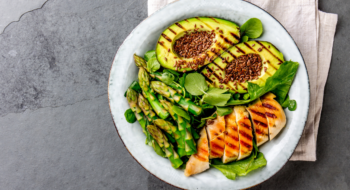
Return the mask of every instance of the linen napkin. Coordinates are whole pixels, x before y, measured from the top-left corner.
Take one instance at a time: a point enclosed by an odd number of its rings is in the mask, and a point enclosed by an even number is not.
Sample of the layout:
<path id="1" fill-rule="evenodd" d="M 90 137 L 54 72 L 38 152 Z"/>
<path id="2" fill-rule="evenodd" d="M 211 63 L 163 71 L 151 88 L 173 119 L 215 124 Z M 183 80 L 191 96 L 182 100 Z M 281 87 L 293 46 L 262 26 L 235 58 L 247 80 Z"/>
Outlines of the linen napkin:
<path id="1" fill-rule="evenodd" d="M 293 161 L 316 161 L 316 149 L 317 137 L 323 102 L 324 90 L 328 75 L 331 60 L 333 44 L 337 20 L 337 15 L 323 12 L 318 10 L 318 0 L 245 0 L 248 2 L 255 4 L 268 12 L 276 18 L 288 31 L 294 39 L 304 58 L 308 72 L 310 84 L 310 104 L 307 122 L 301 138 L 297 147 L 290 160 Z M 167 4 L 176 0 L 148 0 L 148 14 L 150 15 Z"/>

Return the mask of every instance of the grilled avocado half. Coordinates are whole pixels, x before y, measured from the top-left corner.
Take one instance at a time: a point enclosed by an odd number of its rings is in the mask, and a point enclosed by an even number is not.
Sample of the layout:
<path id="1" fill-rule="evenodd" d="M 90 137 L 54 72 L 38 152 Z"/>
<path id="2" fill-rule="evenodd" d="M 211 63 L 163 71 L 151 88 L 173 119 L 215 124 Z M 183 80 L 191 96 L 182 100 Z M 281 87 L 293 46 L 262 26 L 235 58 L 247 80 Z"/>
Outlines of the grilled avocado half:
<path id="1" fill-rule="evenodd" d="M 216 58 L 226 50 L 239 42 L 240 38 L 240 31 L 239 26 L 232 22 L 222 19 L 210 17 L 194 17 L 177 22 L 170 26 L 165 30 L 162 33 L 157 43 L 156 52 L 157 58 L 161 65 L 166 68 L 173 70 L 181 71 L 187 71 L 194 70 L 191 68 L 180 68 L 177 70 L 175 67 L 176 62 L 180 61 L 183 65 L 190 64 L 194 64 L 202 61 L 198 68 L 208 64 Z M 213 42 L 209 48 L 205 52 L 194 58 L 187 58 L 181 57 L 177 54 L 173 48 L 176 40 L 184 36 L 186 33 L 189 34 L 195 31 L 206 31 L 210 32 L 214 31 L 215 35 Z"/>
<path id="2" fill-rule="evenodd" d="M 251 82 L 259 85 L 260 86 L 264 86 L 266 82 L 267 78 L 271 77 L 278 70 L 280 66 L 284 61 L 283 54 L 272 44 L 268 42 L 262 41 L 250 41 L 246 42 L 240 43 L 232 47 L 216 59 L 205 68 L 201 71 L 206 77 L 209 85 L 219 88 L 229 89 L 233 93 L 247 93 L 248 82 Z M 259 78 L 255 80 L 244 82 L 240 83 L 239 81 L 230 81 L 227 83 L 220 83 L 220 79 L 221 80 L 225 78 L 225 69 L 227 65 L 227 62 L 230 62 L 242 55 L 246 55 L 247 54 L 257 54 L 261 57 L 263 65 Z M 222 61 L 226 59 L 228 61 Z"/>

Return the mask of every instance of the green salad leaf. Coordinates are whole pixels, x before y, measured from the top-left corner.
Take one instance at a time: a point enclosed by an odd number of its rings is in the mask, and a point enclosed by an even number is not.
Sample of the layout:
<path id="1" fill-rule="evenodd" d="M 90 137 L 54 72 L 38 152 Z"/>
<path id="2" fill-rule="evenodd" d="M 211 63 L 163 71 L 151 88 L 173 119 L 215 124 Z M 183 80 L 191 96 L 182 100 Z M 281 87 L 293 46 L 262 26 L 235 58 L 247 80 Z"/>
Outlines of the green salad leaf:
<path id="1" fill-rule="evenodd" d="M 260 151 L 256 156 L 255 160 L 253 154 L 249 157 L 243 160 L 238 161 L 225 164 L 218 160 L 213 160 L 211 166 L 221 171 L 228 179 L 235 180 L 236 176 L 244 176 L 248 174 L 250 172 L 266 165 L 268 163 L 267 162 L 264 156 Z"/>
<path id="2" fill-rule="evenodd" d="M 233 111 L 232 107 L 216 107 L 217 109 L 217 114 L 220 116 L 224 116 L 229 114 L 233 112 Z"/>
<path id="3" fill-rule="evenodd" d="M 227 90 L 215 88 L 209 88 L 209 89 L 203 97 L 203 102 L 205 102 L 211 105 L 218 106 L 225 106 L 228 101 L 231 97 L 231 94 L 223 94 L 228 91 Z"/>
<path id="4" fill-rule="evenodd" d="M 251 18 L 242 25 L 240 29 L 241 29 L 241 33 L 248 37 L 253 39 L 256 38 L 260 37 L 263 32 L 263 27 L 262 23 L 259 19 L 255 18 Z"/>
<path id="5" fill-rule="evenodd" d="M 147 61 L 147 69 L 152 73 L 153 73 L 160 69 L 160 64 L 157 59 L 158 58 L 154 57 L 150 59 Z"/>
<path id="6" fill-rule="evenodd" d="M 190 115 L 186 111 L 175 105 L 174 104 L 171 108 L 176 114 L 188 120 L 189 122 L 191 119 Z"/>
<path id="7" fill-rule="evenodd" d="M 283 104 L 286 98 L 295 76 L 298 69 L 299 63 L 291 61 L 287 61 L 283 63 L 273 76 L 269 77 L 266 81 L 266 82 L 265 86 L 260 86 L 256 84 L 249 82 L 248 83 L 248 91 L 250 98 L 251 99 L 245 100 L 235 100 L 233 99 L 229 101 L 226 105 L 235 105 L 246 104 L 255 100 L 261 96 L 268 92 L 270 92 L 274 93 L 277 97 L 277 101 L 281 104 Z"/>
<path id="8" fill-rule="evenodd" d="M 186 89 L 190 94 L 195 95 L 203 95 L 208 89 L 208 84 L 207 84 L 205 79 L 203 75 L 198 73 L 191 73 L 186 76 L 184 85 Z"/>
<path id="9" fill-rule="evenodd" d="M 225 164 L 219 159 L 216 159 L 212 160 L 211 166 L 221 171 L 228 179 L 235 180 L 236 176 L 244 176 L 248 174 L 250 172 L 266 165 L 268 163 L 267 162 L 263 154 L 259 151 L 257 146 L 255 140 L 253 140 L 253 149 L 251 155 L 243 160 L 232 162 Z"/>
<path id="10" fill-rule="evenodd" d="M 135 115 L 133 111 L 129 108 L 129 109 L 125 111 L 124 115 L 126 120 L 128 121 L 126 122 L 133 123 L 137 121 L 135 120 L 137 120 Z"/>
<path id="11" fill-rule="evenodd" d="M 147 52 L 146 52 L 144 56 L 145 61 L 147 62 L 152 58 L 156 58 L 156 54 L 155 50 L 151 50 Z"/>
<path id="12" fill-rule="evenodd" d="M 171 73 L 167 72 L 163 72 L 161 77 L 161 81 L 168 85 L 169 85 L 175 80 L 175 76 Z"/>

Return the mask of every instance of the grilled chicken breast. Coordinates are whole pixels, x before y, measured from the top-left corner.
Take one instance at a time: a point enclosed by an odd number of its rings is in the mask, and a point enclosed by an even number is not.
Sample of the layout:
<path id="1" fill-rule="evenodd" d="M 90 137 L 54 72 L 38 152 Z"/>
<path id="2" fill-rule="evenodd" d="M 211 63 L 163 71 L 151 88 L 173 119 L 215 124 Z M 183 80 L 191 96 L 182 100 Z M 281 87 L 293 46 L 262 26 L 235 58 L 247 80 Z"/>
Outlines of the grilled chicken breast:
<path id="1" fill-rule="evenodd" d="M 247 106 L 247 109 L 250 115 L 252 121 L 253 127 L 255 133 L 256 143 L 257 141 L 257 146 L 259 146 L 263 144 L 269 140 L 269 132 L 268 123 L 267 119 L 265 115 L 265 110 L 260 99 L 258 99 L 256 100 Z"/>
<path id="2" fill-rule="evenodd" d="M 240 160 L 245 158 L 251 154 L 253 147 L 253 137 L 251 123 L 249 118 L 249 114 L 245 107 L 246 106 L 234 106 L 234 111 L 236 115 L 236 122 L 238 126 L 239 142 L 240 147 L 239 148 L 239 155 L 237 160 Z"/>
<path id="3" fill-rule="evenodd" d="M 268 122 L 269 132 L 269 137 L 271 141 L 285 126 L 286 124 L 286 117 L 283 109 L 279 103 L 273 98 L 277 97 L 272 93 L 268 93 L 261 97 L 262 106 L 263 106 L 265 110 L 265 114 Z"/>
<path id="4" fill-rule="evenodd" d="M 239 142 L 238 127 L 236 123 L 236 117 L 235 112 L 233 112 L 230 114 L 225 116 L 226 129 L 225 136 L 225 145 L 224 154 L 222 160 L 223 163 L 227 163 L 232 161 L 237 160 L 237 159 L 239 155 Z"/>
<path id="5" fill-rule="evenodd" d="M 209 150 L 207 133 L 205 128 L 203 128 L 200 133 L 200 137 L 197 143 L 197 153 L 192 155 L 186 165 L 186 167 L 184 175 L 188 177 L 192 175 L 200 173 L 208 169 L 209 169 Z"/>
<path id="6" fill-rule="evenodd" d="M 207 127 L 206 127 L 208 135 L 210 151 L 209 155 L 210 159 L 216 158 L 220 158 L 223 156 L 224 152 L 225 142 L 224 143 L 225 135 L 225 120 L 224 116 L 217 116 L 217 118 L 216 119 L 207 121 Z"/>

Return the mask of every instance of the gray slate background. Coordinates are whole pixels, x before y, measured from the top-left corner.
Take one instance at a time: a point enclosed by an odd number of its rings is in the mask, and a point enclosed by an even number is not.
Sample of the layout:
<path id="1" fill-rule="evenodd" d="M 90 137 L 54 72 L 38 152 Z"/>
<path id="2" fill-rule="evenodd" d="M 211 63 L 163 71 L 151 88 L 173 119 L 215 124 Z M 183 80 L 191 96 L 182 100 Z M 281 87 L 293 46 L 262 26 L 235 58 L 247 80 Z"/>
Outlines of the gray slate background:
<path id="1" fill-rule="evenodd" d="M 49 0 L 42 8 L 24 14 L 19 21 L 10 24 L 0 36 L 0 167 L 0 189 L 161 189 L 177 189 L 154 177 L 141 167 L 130 155 L 124 147 L 115 130 L 108 107 L 107 90 L 107 81 L 110 68 L 115 52 L 134 27 L 147 17 L 147 0 L 126 1 L 120 0 Z M 350 183 L 350 148 L 348 106 L 350 102 L 350 80 L 348 59 L 350 35 L 350 2 L 346 0 L 320 0 L 320 9 L 327 12 L 337 13 L 339 18 L 333 51 L 332 63 L 325 91 L 325 96 L 317 147 L 318 162 L 289 162 L 271 179 L 252 189 L 349 189 Z M 0 32 L 10 20 L 14 21 L 24 12 L 40 7 L 44 1 L 38 0 L 28 5 L 28 1 L 18 0 L 10 5 L 7 0 L 0 0 Z"/>

